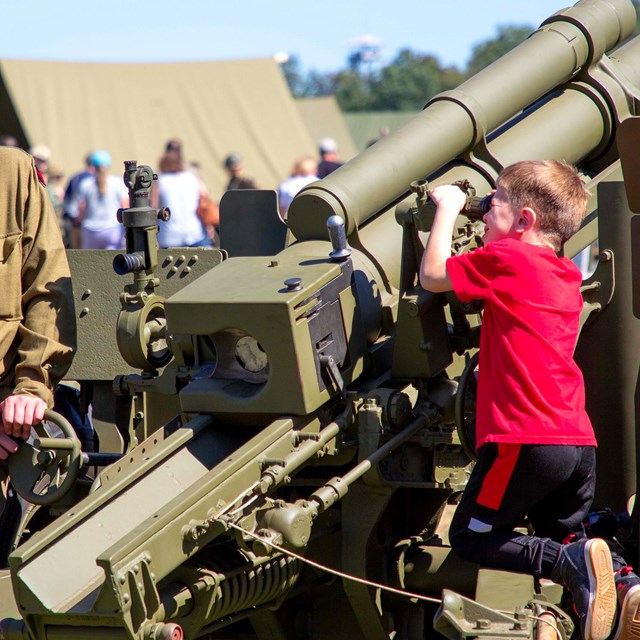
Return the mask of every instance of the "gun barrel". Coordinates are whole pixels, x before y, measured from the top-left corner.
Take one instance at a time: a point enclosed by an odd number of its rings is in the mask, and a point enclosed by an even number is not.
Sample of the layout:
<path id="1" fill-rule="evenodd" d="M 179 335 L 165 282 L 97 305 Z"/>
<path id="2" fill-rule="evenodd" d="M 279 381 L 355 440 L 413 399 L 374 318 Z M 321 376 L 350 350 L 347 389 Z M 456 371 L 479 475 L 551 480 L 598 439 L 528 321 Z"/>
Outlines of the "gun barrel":
<path id="1" fill-rule="evenodd" d="M 404 196 L 411 182 L 429 175 L 453 159 L 469 151 L 499 126 L 560 85 L 572 79 L 583 67 L 591 65 L 630 35 L 636 23 L 636 13 L 631 0 L 582 0 L 574 6 L 552 15 L 526 41 L 454 90 L 440 94 L 431 100 L 422 112 L 401 128 L 366 150 L 326 178 L 304 188 L 292 202 L 288 215 L 289 228 L 298 240 L 325 239 L 326 221 L 332 214 L 344 218 L 347 236 L 370 218 Z"/>

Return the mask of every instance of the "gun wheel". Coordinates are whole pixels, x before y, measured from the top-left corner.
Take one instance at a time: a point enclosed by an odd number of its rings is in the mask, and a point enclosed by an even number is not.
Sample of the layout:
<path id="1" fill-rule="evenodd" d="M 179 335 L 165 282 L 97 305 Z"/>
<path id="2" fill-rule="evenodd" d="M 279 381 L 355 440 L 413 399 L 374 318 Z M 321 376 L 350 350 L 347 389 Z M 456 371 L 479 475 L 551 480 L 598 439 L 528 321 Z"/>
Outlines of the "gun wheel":
<path id="1" fill-rule="evenodd" d="M 38 505 L 51 505 L 66 495 L 74 484 L 82 464 L 82 457 L 79 440 L 69 422 L 62 415 L 48 409 L 44 416 L 44 420 L 50 422 L 59 428 L 63 434 L 63 438 L 51 438 L 42 423 L 35 426 L 34 430 L 38 437 L 33 439 L 33 445 L 29 442 L 20 442 L 18 451 L 9 457 L 8 466 L 10 481 L 16 492 L 28 502 Z"/>
<path id="2" fill-rule="evenodd" d="M 476 442 L 476 414 L 477 380 L 476 376 L 479 358 L 479 350 L 468 361 L 459 380 L 455 398 L 454 413 L 454 419 L 458 435 L 465 454 L 472 460 L 476 460 L 477 456 L 475 448 Z"/>

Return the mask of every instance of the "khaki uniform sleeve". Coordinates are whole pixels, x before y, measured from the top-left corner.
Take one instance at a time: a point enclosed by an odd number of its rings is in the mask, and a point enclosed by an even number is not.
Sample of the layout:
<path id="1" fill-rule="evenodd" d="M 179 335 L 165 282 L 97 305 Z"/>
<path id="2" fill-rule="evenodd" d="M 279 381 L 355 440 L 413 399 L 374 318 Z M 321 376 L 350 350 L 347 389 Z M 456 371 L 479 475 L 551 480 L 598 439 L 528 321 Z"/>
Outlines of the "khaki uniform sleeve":
<path id="1" fill-rule="evenodd" d="M 53 403 L 53 391 L 70 367 L 76 345 L 76 322 L 70 273 L 62 238 L 48 194 L 38 176 L 30 156 L 23 154 L 18 164 L 17 190 L 14 215 L 21 232 L 20 290 L 12 292 L 14 299 L 19 297 L 21 319 L 9 354 L 5 354 L 5 365 L 13 368 L 13 393 L 34 395 L 41 398 L 51 407 Z M 14 361 L 6 361 L 7 356 Z"/>

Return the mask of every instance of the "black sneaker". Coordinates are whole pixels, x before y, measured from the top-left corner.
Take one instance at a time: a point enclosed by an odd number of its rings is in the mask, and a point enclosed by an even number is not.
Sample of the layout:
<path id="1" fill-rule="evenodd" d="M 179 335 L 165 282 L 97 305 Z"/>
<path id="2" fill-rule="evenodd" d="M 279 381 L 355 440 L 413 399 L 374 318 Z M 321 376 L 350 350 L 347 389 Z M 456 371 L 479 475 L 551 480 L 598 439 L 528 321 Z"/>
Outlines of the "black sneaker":
<path id="1" fill-rule="evenodd" d="M 551 575 L 553 581 L 566 587 L 572 595 L 575 610 L 579 617 L 584 640 L 606 640 L 611 633 L 616 611 L 616 593 L 611 552 L 606 542 L 598 537 L 568 544 L 562 547 Z"/>
<path id="2" fill-rule="evenodd" d="M 625 567 L 621 570 L 616 572 L 615 577 L 615 582 L 618 600 L 621 607 L 617 629 L 614 640 L 640 640 L 640 578 L 629 567 Z"/>

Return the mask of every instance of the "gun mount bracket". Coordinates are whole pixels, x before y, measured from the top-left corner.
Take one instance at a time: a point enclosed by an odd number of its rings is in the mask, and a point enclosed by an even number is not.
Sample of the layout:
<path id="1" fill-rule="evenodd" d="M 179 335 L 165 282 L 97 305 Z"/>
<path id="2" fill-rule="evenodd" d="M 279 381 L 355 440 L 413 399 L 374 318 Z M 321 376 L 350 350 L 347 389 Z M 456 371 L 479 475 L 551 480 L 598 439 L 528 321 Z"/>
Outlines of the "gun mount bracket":
<path id="1" fill-rule="evenodd" d="M 596 269 L 592 275 L 588 279 L 584 281 L 580 291 L 583 298 L 583 308 L 580 317 L 580 331 L 582 331 L 594 317 L 605 309 L 612 300 L 615 289 L 615 256 L 613 251 L 609 249 L 605 249 L 600 252 Z"/>
<path id="2" fill-rule="evenodd" d="M 434 628 L 451 640 L 459 640 L 463 638 L 502 637 L 514 639 L 521 638 L 528 638 L 532 637 L 533 623 L 532 615 L 526 611 L 516 611 L 512 616 L 489 608 L 445 588 L 442 593 L 442 604 L 434 617 Z"/>

